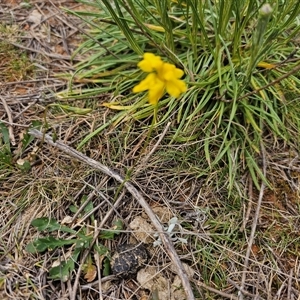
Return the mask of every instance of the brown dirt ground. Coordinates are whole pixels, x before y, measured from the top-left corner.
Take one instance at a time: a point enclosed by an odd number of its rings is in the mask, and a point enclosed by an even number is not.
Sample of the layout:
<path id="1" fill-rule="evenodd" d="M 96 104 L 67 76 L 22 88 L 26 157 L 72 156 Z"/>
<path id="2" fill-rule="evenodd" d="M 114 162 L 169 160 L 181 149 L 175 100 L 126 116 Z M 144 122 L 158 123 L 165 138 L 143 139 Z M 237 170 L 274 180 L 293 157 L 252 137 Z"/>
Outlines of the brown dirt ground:
<path id="1" fill-rule="evenodd" d="M 32 169 L 28 173 L 7 169 L 0 176 L 1 225 L 0 264 L 0 299 L 69 299 L 73 287 L 75 275 L 66 282 L 55 281 L 48 279 L 48 271 L 53 261 L 54 253 L 49 252 L 43 255 L 30 255 L 25 250 L 25 246 L 38 235 L 29 223 L 37 217 L 48 216 L 61 220 L 70 215 L 69 205 L 74 204 L 80 206 L 82 196 L 87 195 L 99 209 L 95 213 L 100 223 L 110 208 L 107 198 L 113 200 L 118 184 L 54 148 L 47 146 L 40 147 L 40 142 L 36 141 L 21 157 L 31 159 Z M 235 299 L 244 273 L 246 277 L 244 281 L 244 299 L 282 299 L 293 300 L 300 299 L 300 251 L 299 247 L 300 231 L 299 198 L 300 162 L 298 153 L 282 144 L 270 145 L 267 156 L 268 178 L 275 188 L 264 193 L 255 240 L 248 265 L 245 271 L 243 265 L 247 242 L 238 249 L 219 245 L 213 250 L 219 258 L 219 264 L 216 268 L 216 275 L 205 286 L 201 280 L 207 261 L 199 259 L 196 255 L 202 249 L 178 247 L 178 253 L 183 260 L 192 267 L 194 273 L 191 281 L 199 299 Z M 43 121 L 46 106 L 56 101 L 54 94 L 66 88 L 67 82 L 54 76 L 58 73 L 74 71 L 74 61 L 82 59 L 79 55 L 73 61 L 71 55 L 81 41 L 84 26 L 81 21 L 63 12 L 61 6 L 79 9 L 85 8 L 72 1 L 29 1 L 30 7 L 22 6 L 21 0 L 2 0 L 0 6 L 0 17 L 2 25 L 10 27 L 10 33 L 0 32 L 0 43 L 6 43 L 11 50 L 12 59 L 0 53 L 0 118 L 6 125 L 12 125 L 10 138 L 15 156 L 20 152 L 22 138 L 33 120 Z M 227 212 L 223 220 L 220 216 L 224 208 L 218 198 L 222 195 L 215 193 L 200 180 L 181 173 L 177 180 L 159 173 L 165 166 L 150 161 L 148 168 L 135 179 L 135 183 L 148 197 L 152 208 L 160 215 L 162 210 L 168 215 L 189 214 L 197 206 L 201 206 L 202 212 L 211 211 L 210 219 L 214 216 L 220 222 L 235 222 L 235 216 Z M 83 272 L 76 299 L 150 299 L 148 290 L 142 289 L 135 279 L 115 280 L 93 284 L 97 277 L 89 283 Z M 96 109 L 91 115 L 74 118 L 62 111 L 48 111 L 47 120 L 60 139 L 70 146 L 75 146 L 82 136 L 96 127 L 99 119 L 107 118 L 108 113 Z M 124 172 L 122 167 L 130 164 L 134 161 L 139 143 L 135 141 L 122 153 L 123 161 L 114 162 L 110 147 L 110 140 L 121 138 L 120 133 L 110 132 L 104 137 L 97 137 L 86 154 Z M 138 216 L 145 217 L 140 207 L 126 192 L 118 207 L 106 222 L 105 228 L 110 228 L 115 218 L 121 218 L 126 226 Z M 249 196 L 241 207 L 241 213 L 247 221 L 241 232 L 249 235 L 259 193 L 244 179 Z M 160 247 L 151 253 L 151 260 L 158 264 L 161 270 L 170 270 L 164 275 L 171 284 L 176 277 L 169 266 L 170 260 Z M 191 232 L 198 232 L 204 248 L 212 241 L 209 234 L 210 224 L 204 215 L 204 222 L 190 222 Z M 113 252 L 117 245 L 134 239 L 130 231 L 116 239 L 105 241 L 105 246 Z M 25 52 L 29 61 L 14 69 L 11 63 L 16 48 L 19 54 Z M 226 272 L 228 281 L 218 293 L 213 290 L 218 272 Z M 76 224 L 93 232 L 93 224 L 88 220 L 75 219 Z M 71 101 L 72 105 L 79 107 L 83 105 L 81 101 Z M 106 194 L 101 198 L 95 191 L 95 187 Z M 145 138 L 142 131 L 137 136 L 137 140 Z M 64 256 L 68 254 L 62 250 L 59 255 Z M 102 298 L 99 294 L 99 288 L 103 289 Z"/>

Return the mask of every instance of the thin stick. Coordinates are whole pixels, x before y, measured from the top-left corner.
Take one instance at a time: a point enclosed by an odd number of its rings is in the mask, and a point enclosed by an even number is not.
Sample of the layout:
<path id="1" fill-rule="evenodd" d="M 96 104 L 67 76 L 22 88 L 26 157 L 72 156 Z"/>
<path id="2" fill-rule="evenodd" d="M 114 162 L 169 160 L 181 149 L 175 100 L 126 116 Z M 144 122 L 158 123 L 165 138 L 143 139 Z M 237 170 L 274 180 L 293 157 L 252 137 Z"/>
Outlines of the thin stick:
<path id="1" fill-rule="evenodd" d="M 110 276 L 106 276 L 100 279 L 95 281 L 81 286 L 82 291 L 83 290 L 86 290 L 91 289 L 99 284 L 99 281 L 101 281 L 101 283 L 104 283 L 108 281 L 116 280 L 117 278 L 117 276 L 115 275 L 108 275 Z"/>
<path id="2" fill-rule="evenodd" d="M 31 126 L 29 125 L 20 124 L 16 123 L 12 123 L 4 120 L 1 120 L 2 123 L 12 126 L 20 127 L 24 128 L 28 128 Z"/>
<path id="3" fill-rule="evenodd" d="M 12 124 L 13 124 L 13 119 L 11 113 L 11 111 L 6 102 L 4 98 L 0 96 L 1 100 L 7 115 L 9 123 Z M 14 136 L 13 129 L 11 125 L 8 126 L 9 136 L 10 140 L 12 145 L 15 146 L 16 144 L 15 138 Z"/>
<path id="4" fill-rule="evenodd" d="M 39 50 L 32 48 L 27 47 L 17 43 L 10 41 L 8 43 L 14 46 L 28 51 L 38 53 L 47 56 L 51 58 L 63 60 L 81 61 L 83 59 L 80 57 L 74 57 L 74 58 L 69 55 L 63 55 L 47 53 L 47 52 Z M 1 38 L 0 37 L 0 41 L 5 41 L 5 39 Z"/>
<path id="5" fill-rule="evenodd" d="M 229 278 L 226 280 L 231 284 L 237 289 L 243 293 L 245 295 L 249 297 L 254 298 L 256 295 L 249 292 L 245 290 L 241 290 L 240 286 L 234 281 Z"/>
<path id="6" fill-rule="evenodd" d="M 21 85 L 29 83 L 34 83 L 44 81 L 58 81 L 58 78 L 44 77 L 42 77 L 37 79 L 31 80 L 16 81 L 10 82 L 4 82 L 0 83 L 0 87 L 2 87 L 12 85 Z"/>
<path id="7" fill-rule="evenodd" d="M 26 107 L 20 112 L 16 115 L 15 114 L 14 119 L 16 119 L 29 109 L 34 105 L 37 103 L 38 99 L 35 99 L 33 102 L 28 104 L 27 107 Z"/>
<path id="8" fill-rule="evenodd" d="M 223 298 L 227 298 L 233 300 L 238 300 L 238 299 L 235 295 L 220 291 L 210 286 L 209 286 L 202 282 L 194 279 L 191 280 L 197 285 L 203 288 L 204 289 L 212 292 L 223 297 Z"/>
<path id="9" fill-rule="evenodd" d="M 241 291 L 245 289 L 244 288 L 246 277 L 247 272 L 249 264 L 250 254 L 252 250 L 252 246 L 254 241 L 254 237 L 256 232 L 256 229 L 260 211 L 261 206 L 264 193 L 265 186 L 264 182 L 262 182 L 258 199 L 257 206 L 254 217 L 251 229 L 251 231 L 247 248 L 245 258 L 242 276 L 240 288 L 240 290 L 238 294 L 239 296 L 239 300 L 243 300 L 244 296 L 242 292 Z M 265 151 L 263 145 L 261 144 L 262 153 L 263 169 L 263 174 L 265 178 L 266 176 L 266 164 Z"/>
<path id="10" fill-rule="evenodd" d="M 186 294 L 188 300 L 195 300 L 193 293 L 188 277 L 185 271 L 179 258 L 173 245 L 168 236 L 164 231 L 163 227 L 150 207 L 145 199 L 133 185 L 117 173 L 106 166 L 90 158 L 70 147 L 59 141 L 54 142 L 49 135 L 43 135 L 43 133 L 35 129 L 31 129 L 29 132 L 31 135 L 44 141 L 50 145 L 55 147 L 59 149 L 65 153 L 90 166 L 95 169 L 99 170 L 109 176 L 113 178 L 125 186 L 126 188 L 131 194 L 138 202 L 143 208 L 156 229 L 172 262 L 173 262 L 176 269 L 177 273 L 180 278 L 182 282 L 183 288 Z M 73 300 L 74 300 L 76 296 L 76 290 L 73 290 Z"/>
<path id="11" fill-rule="evenodd" d="M 243 99 L 258 93 L 259 92 L 268 88 L 269 87 L 274 85 L 278 83 L 286 78 L 287 78 L 291 75 L 297 73 L 300 69 L 300 64 L 293 69 L 289 72 L 280 77 L 279 77 L 275 80 L 255 90 L 251 92 L 246 93 L 246 94 L 239 97 L 236 101 L 239 101 Z"/>
<path id="12" fill-rule="evenodd" d="M 248 192 L 249 198 L 248 205 L 245 217 L 244 218 L 243 223 L 240 229 L 241 233 L 242 232 L 244 231 L 249 220 L 252 207 L 253 199 L 253 182 L 251 176 L 249 179 L 249 187 Z"/>
<path id="13" fill-rule="evenodd" d="M 291 300 L 292 299 L 291 294 L 292 281 L 293 277 L 293 269 L 291 269 L 290 272 L 288 281 L 287 292 L 287 300 Z"/>
<path id="14" fill-rule="evenodd" d="M 99 300 L 103 300 L 102 286 L 101 277 L 101 269 L 99 255 L 95 255 L 95 261 L 97 266 L 97 270 L 99 281 L 98 288 Z M 97 220 L 95 220 L 94 227 L 95 227 L 94 232 L 94 238 L 96 242 L 97 247 L 98 245 L 98 234 L 97 234 L 99 230 L 97 230 Z"/>

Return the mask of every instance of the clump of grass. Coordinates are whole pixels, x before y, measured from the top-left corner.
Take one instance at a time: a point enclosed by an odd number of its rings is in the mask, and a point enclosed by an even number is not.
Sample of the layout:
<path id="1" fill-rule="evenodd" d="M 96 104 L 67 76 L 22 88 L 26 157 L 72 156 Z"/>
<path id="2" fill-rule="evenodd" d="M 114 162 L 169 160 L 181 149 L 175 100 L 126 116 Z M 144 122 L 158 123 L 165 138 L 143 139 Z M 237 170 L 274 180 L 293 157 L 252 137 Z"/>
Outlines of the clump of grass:
<path id="1" fill-rule="evenodd" d="M 104 105 L 121 111 L 109 121 L 99 127 L 79 144 L 81 148 L 87 141 L 110 125 L 126 120 L 143 119 L 153 114 L 153 107 L 147 103 L 146 96 L 132 94 L 132 89 L 142 78 L 142 73 L 135 67 L 144 52 L 151 52 L 174 64 L 185 71 L 188 90 L 179 100 L 165 96 L 158 104 L 157 127 L 173 119 L 173 135 L 169 137 L 169 143 L 197 142 L 204 152 L 209 169 L 225 168 L 229 174 L 228 187 L 230 191 L 233 187 L 234 181 L 239 172 L 238 165 L 250 172 L 257 188 L 259 186 L 259 177 L 265 180 L 257 161 L 264 138 L 268 136 L 292 142 L 299 137 L 299 101 L 294 101 L 300 91 L 299 64 L 300 56 L 297 49 L 297 35 L 300 30 L 299 24 L 300 4 L 296 0 L 285 2 L 271 1 L 263 6 L 252 0 L 233 2 L 223 0 L 218 2 L 189 0 L 185 1 L 104 1 L 92 2 L 78 1 L 94 7 L 94 12 L 71 12 L 84 20 L 91 28 L 87 39 L 76 52 L 89 53 L 87 59 L 76 65 L 77 69 L 71 78 L 75 82 L 87 83 L 86 89 L 71 89 L 59 96 L 79 98 L 110 92 L 118 100 Z"/>
<path id="2" fill-rule="evenodd" d="M 12 45 L 2 40 L 0 43 L 0 62 L 1 82 L 10 82 L 26 80 L 32 74 L 34 69 L 33 65 L 28 56 L 28 55 L 21 50 L 16 48 Z M 1 36 L 7 40 L 15 40 L 15 37 L 18 33 L 18 27 L 14 26 L 4 25 L 0 25 L 0 30 Z"/>
<path id="3" fill-rule="evenodd" d="M 34 138 L 26 132 L 23 136 L 20 142 L 20 146 L 17 148 L 11 145 L 8 127 L 0 121 L 0 171 L 4 172 L 1 179 L 6 177 L 4 173 L 7 175 L 18 170 L 25 172 L 29 171 L 31 167 L 31 159 L 30 154 L 25 156 L 24 153 L 28 154 L 28 149 L 30 145 Z M 30 127 L 33 128 L 41 128 L 41 122 L 37 121 L 33 121 Z M 34 155 L 34 150 L 31 154 Z"/>

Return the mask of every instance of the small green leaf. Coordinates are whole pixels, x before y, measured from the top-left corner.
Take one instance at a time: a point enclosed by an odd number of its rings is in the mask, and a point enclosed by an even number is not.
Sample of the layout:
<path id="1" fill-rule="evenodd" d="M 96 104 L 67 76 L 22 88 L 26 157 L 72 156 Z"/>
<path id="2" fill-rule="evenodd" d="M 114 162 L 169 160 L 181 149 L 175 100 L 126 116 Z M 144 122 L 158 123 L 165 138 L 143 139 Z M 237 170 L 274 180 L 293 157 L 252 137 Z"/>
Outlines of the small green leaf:
<path id="1" fill-rule="evenodd" d="M 84 209 L 84 212 L 87 213 L 88 213 L 93 210 L 94 206 L 93 207 L 93 202 L 91 201 L 89 202 L 88 202 Z"/>
<path id="2" fill-rule="evenodd" d="M 86 214 L 90 213 L 94 208 L 93 202 L 91 201 L 89 202 L 87 202 L 89 203 L 85 206 L 84 211 Z M 91 213 L 90 218 L 92 222 L 93 224 L 94 222 L 94 215 L 92 214 Z"/>
<path id="3" fill-rule="evenodd" d="M 110 261 L 108 258 L 105 258 L 103 265 L 103 276 L 109 276 L 111 274 Z"/>
<path id="4" fill-rule="evenodd" d="M 12 163 L 12 156 L 10 146 L 9 132 L 7 127 L 1 122 L 0 123 L 0 147 L 1 145 L 0 152 L 0 162 L 2 162 L 5 164 L 10 166 Z M 1 138 L 2 136 L 2 140 Z"/>
<path id="5" fill-rule="evenodd" d="M 109 249 L 103 245 L 101 244 L 97 245 L 95 245 L 94 248 L 98 253 L 100 255 L 102 255 L 107 256 L 109 253 Z"/>
<path id="6" fill-rule="evenodd" d="M 66 282 L 69 278 L 71 273 L 75 268 L 75 262 L 77 262 L 78 257 L 81 251 L 80 249 L 75 249 L 73 253 L 72 257 L 65 261 L 62 261 L 60 265 L 55 267 L 51 268 L 49 272 L 50 277 L 54 280 L 61 280 L 64 282 Z"/>
<path id="7" fill-rule="evenodd" d="M 118 219 L 114 221 L 114 226 L 111 228 L 114 230 L 111 230 L 103 231 L 101 235 L 99 236 L 103 239 L 114 239 L 114 236 L 120 234 L 120 230 L 124 229 L 123 228 L 123 224 L 121 220 L 119 219 Z"/>
<path id="8" fill-rule="evenodd" d="M 36 248 L 33 242 L 31 243 L 29 243 L 26 247 L 26 251 L 30 253 L 34 253 L 38 252 L 36 249 Z"/>
<path id="9" fill-rule="evenodd" d="M 2 148 L 0 152 L 0 162 L 2 162 L 7 165 L 11 166 L 12 164 L 12 156 L 10 152 L 11 151 L 6 148 Z"/>
<path id="10" fill-rule="evenodd" d="M 123 223 L 121 219 L 117 219 L 117 221 L 116 219 L 114 223 L 114 227 L 113 229 L 117 231 L 124 229 L 123 228 Z M 118 235 L 120 232 L 117 232 Z"/>
<path id="11" fill-rule="evenodd" d="M 41 217 L 43 218 L 38 218 L 32 221 L 31 225 L 35 227 L 40 231 L 45 231 L 45 230 L 50 232 L 55 230 L 59 230 L 61 226 L 60 225 L 55 219 L 50 219 L 46 217 Z"/>
<path id="12" fill-rule="evenodd" d="M 41 217 L 43 218 L 38 218 L 32 221 L 31 225 L 35 227 L 40 231 L 44 231 L 51 232 L 57 230 L 59 230 L 73 234 L 76 234 L 76 231 L 69 228 L 69 227 L 61 225 L 54 219 L 50 219 L 46 217 Z"/>
<path id="13" fill-rule="evenodd" d="M 54 267 L 49 270 L 49 275 L 51 279 L 56 280 L 61 280 L 62 282 L 66 282 L 69 278 L 70 274 L 75 268 L 75 264 L 72 258 L 71 258 L 66 261 L 62 261 L 62 263 L 58 266 Z"/>
<path id="14" fill-rule="evenodd" d="M 50 237 L 36 239 L 35 241 L 27 245 L 26 250 L 27 252 L 32 253 L 43 252 L 47 250 L 49 250 L 50 251 L 63 246 L 73 244 L 77 242 L 77 240 L 72 239 L 74 240 L 55 239 L 54 237 L 48 236 Z"/>
<path id="15" fill-rule="evenodd" d="M 35 138 L 27 132 L 29 131 L 29 130 L 34 128 L 36 129 L 40 129 L 42 125 L 43 124 L 39 121 L 32 121 L 32 125 L 31 123 L 30 127 L 24 136 L 22 140 L 22 151 L 24 151 Z"/>
<path id="16" fill-rule="evenodd" d="M 93 111 L 92 110 L 91 108 L 82 108 L 70 106 L 69 105 L 59 104 L 56 103 L 54 104 L 49 105 L 53 107 L 55 106 L 60 108 L 67 112 L 73 113 L 75 114 L 84 115 L 89 113 Z"/>
<path id="17" fill-rule="evenodd" d="M 31 165 L 29 161 L 27 160 L 22 160 L 21 163 L 19 159 L 18 161 L 18 168 L 21 170 L 25 172 L 27 172 L 31 169 Z"/>
<path id="18" fill-rule="evenodd" d="M 10 150 L 10 145 L 9 132 L 7 127 L 1 122 L 0 123 L 0 131 L 2 135 L 2 137 L 4 144 L 8 146 L 8 150 Z"/>
<path id="19" fill-rule="evenodd" d="M 100 234 L 100 238 L 105 239 L 114 239 L 115 233 L 116 232 L 110 231 L 103 231 L 101 235 Z"/>
<path id="20" fill-rule="evenodd" d="M 87 236 L 81 233 L 78 233 L 79 238 L 76 243 L 76 248 L 80 249 L 83 248 L 87 248 L 89 247 L 91 242 L 93 238 L 93 236 L 91 235 L 87 235 Z"/>
<path id="21" fill-rule="evenodd" d="M 69 208 L 70 211 L 75 214 L 78 210 L 78 208 L 74 205 L 70 205 Z"/>

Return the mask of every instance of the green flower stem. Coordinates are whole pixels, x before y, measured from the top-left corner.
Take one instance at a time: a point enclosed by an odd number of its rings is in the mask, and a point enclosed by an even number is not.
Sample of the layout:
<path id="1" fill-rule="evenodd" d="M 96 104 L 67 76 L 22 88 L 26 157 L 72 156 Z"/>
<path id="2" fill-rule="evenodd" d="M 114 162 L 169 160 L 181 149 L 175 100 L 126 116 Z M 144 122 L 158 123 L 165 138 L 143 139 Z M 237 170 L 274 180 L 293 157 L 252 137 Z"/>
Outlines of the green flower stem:
<path id="1" fill-rule="evenodd" d="M 248 83 L 249 83 L 251 75 L 257 64 L 261 59 L 260 51 L 263 45 L 265 33 L 266 33 L 269 21 L 270 18 L 273 10 L 269 4 L 264 4 L 259 11 L 259 17 L 255 33 L 253 37 L 252 47 L 251 52 L 251 56 L 246 78 L 247 82 Z"/>

